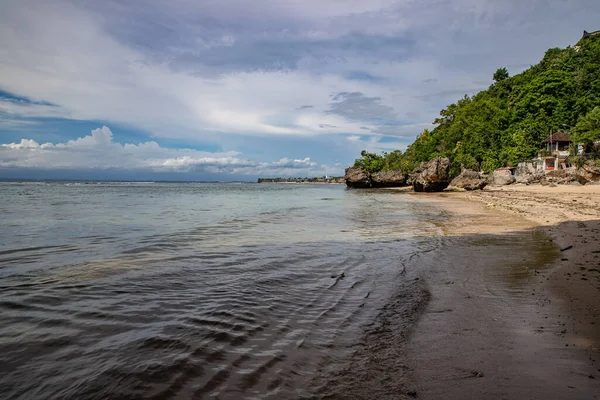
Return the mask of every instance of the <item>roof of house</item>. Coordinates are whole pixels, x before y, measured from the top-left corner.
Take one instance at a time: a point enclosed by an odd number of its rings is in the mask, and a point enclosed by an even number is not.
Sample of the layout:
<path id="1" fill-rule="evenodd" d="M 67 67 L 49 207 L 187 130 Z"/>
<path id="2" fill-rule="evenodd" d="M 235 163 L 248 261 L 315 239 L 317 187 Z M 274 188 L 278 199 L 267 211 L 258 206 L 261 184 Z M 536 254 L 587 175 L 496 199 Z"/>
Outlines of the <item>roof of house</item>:
<path id="1" fill-rule="evenodd" d="M 600 34 L 600 31 L 588 32 L 584 30 L 582 39 L 585 39 L 592 36 Z"/>
<path id="2" fill-rule="evenodd" d="M 570 136 L 560 131 L 557 131 L 557 132 L 551 135 L 543 141 L 541 142 L 543 143 L 556 142 L 571 142 L 571 140 Z"/>

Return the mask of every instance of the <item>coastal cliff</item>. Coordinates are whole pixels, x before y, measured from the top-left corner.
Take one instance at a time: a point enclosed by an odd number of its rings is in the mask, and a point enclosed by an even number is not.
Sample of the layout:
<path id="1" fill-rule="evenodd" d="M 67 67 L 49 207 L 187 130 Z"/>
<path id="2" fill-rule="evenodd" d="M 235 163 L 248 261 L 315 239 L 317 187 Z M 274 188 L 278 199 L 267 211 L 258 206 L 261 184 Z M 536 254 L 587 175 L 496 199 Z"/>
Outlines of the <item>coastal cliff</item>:
<path id="1" fill-rule="evenodd" d="M 345 176 L 349 187 L 375 187 L 369 178 L 380 171 L 399 169 L 408 173 L 408 184 L 414 184 L 414 178 L 422 173 L 423 164 L 438 158 L 448 159 L 448 177 L 444 176 L 443 183 L 430 186 L 432 190 L 439 190 L 466 169 L 489 175 L 489 184 L 509 184 L 520 181 L 524 183 L 546 181 L 558 184 L 575 176 L 580 183 L 595 182 L 600 162 L 600 55 L 600 36 L 595 32 L 586 35 L 573 47 L 549 49 L 539 63 L 512 77 L 506 68 L 499 68 L 493 75 L 490 87 L 472 96 L 466 95 L 455 103 L 448 105 L 433 122 L 434 129 L 424 129 L 404 152 L 397 150 L 389 153 L 375 154 L 363 151 L 349 171 L 356 176 L 355 168 L 364 171 L 363 180 Z M 560 159 L 552 169 L 558 170 L 563 163 L 577 171 L 528 174 L 511 172 L 517 165 L 531 161 L 537 156 L 542 163 L 544 156 L 542 142 L 560 129 L 571 137 L 571 149 L 549 149 L 558 152 L 571 154 Z M 511 171 L 494 172 L 505 167 Z M 421 189 L 422 182 L 417 182 L 416 189 Z"/>

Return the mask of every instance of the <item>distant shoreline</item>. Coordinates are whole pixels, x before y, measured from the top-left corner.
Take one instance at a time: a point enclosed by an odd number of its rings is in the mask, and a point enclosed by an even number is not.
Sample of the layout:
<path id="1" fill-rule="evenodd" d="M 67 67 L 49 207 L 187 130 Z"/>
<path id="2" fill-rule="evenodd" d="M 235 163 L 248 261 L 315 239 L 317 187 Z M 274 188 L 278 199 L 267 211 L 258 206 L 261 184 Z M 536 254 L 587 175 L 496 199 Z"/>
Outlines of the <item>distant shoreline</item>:
<path id="1" fill-rule="evenodd" d="M 325 185 L 330 184 L 339 185 L 343 185 L 346 183 L 344 182 L 311 182 L 305 181 L 301 182 L 287 181 L 281 181 L 277 182 L 273 181 L 261 181 L 260 184 L 316 184 Z"/>

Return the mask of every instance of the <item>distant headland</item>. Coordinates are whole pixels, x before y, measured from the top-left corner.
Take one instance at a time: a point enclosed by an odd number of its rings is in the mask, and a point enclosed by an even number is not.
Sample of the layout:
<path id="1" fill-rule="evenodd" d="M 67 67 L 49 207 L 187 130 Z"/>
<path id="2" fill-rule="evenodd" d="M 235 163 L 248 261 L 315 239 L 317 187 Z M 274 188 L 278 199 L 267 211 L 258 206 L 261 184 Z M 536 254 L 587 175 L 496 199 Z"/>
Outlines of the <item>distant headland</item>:
<path id="1" fill-rule="evenodd" d="M 273 178 L 258 178 L 258 183 L 284 183 L 307 184 L 346 184 L 345 177 L 319 176 L 321 177 L 307 177 L 285 178 L 281 177 Z"/>

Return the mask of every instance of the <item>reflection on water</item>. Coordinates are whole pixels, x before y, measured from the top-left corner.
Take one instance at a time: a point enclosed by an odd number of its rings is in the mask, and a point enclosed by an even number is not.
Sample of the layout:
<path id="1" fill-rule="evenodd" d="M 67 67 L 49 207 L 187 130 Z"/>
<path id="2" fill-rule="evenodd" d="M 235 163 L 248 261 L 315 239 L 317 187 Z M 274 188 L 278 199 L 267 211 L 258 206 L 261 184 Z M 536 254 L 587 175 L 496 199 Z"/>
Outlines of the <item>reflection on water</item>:
<path id="1" fill-rule="evenodd" d="M 403 194 L 346 190 L 339 186 L 195 184 L 0 184 L 0 203 L 4 220 L 0 227 L 0 392 L 7 398 L 169 398 L 173 397 L 284 398 L 311 395 L 310 383 L 321 371 L 346 359 L 365 329 L 403 280 L 402 269 L 414 256 L 437 247 L 439 230 L 435 222 L 444 216 Z"/>

